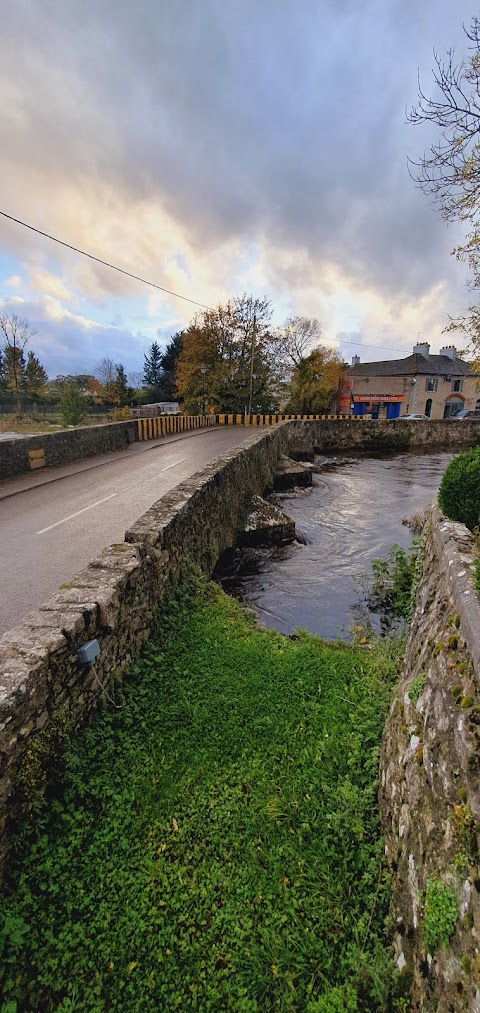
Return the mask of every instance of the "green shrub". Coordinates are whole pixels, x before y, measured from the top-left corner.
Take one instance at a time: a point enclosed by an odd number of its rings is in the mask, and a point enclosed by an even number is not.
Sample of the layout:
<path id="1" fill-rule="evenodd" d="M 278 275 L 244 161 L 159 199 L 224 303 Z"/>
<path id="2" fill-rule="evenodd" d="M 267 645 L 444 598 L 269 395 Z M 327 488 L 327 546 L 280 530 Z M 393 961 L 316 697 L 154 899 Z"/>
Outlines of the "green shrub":
<path id="1" fill-rule="evenodd" d="M 422 570 L 424 541 L 420 538 L 415 538 L 407 551 L 397 544 L 393 545 L 386 556 L 373 559 L 371 566 L 371 574 L 364 576 L 359 582 L 368 610 L 380 616 L 382 632 L 386 632 L 394 626 L 396 621 L 407 623 L 411 620 L 416 592 Z"/>
<path id="2" fill-rule="evenodd" d="M 128 421 L 132 418 L 132 414 L 130 409 L 127 405 L 123 407 L 118 407 L 113 410 L 112 417 L 113 421 L 118 422 L 124 421 Z"/>
<path id="3" fill-rule="evenodd" d="M 413 678 L 410 684 L 408 692 L 409 698 L 412 703 L 416 704 L 419 698 L 423 692 L 425 688 L 426 682 L 426 677 L 423 675 L 418 675 Z"/>
<path id="4" fill-rule="evenodd" d="M 85 397 L 75 380 L 69 380 L 63 385 L 60 407 L 60 412 L 62 423 L 66 426 L 80 426 L 85 419 L 87 414 L 87 402 Z"/>
<path id="5" fill-rule="evenodd" d="M 447 947 L 449 941 L 454 931 L 457 919 L 458 911 L 456 897 L 452 889 L 447 886 L 439 879 L 433 879 L 428 882 L 426 890 L 424 922 L 425 939 L 429 952 L 433 954 L 437 944 Z"/>
<path id="6" fill-rule="evenodd" d="M 474 448 L 453 458 L 446 469 L 441 482 L 438 498 L 439 506 L 447 517 L 455 521 L 463 522 L 471 531 L 478 525 L 480 518 L 480 448 Z"/>

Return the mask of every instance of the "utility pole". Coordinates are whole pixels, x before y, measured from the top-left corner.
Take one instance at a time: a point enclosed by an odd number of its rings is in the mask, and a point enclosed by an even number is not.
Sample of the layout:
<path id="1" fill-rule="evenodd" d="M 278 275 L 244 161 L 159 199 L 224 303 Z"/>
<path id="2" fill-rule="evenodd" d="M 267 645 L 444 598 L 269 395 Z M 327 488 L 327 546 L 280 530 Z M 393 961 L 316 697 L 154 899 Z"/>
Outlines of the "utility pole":
<path id="1" fill-rule="evenodd" d="M 207 368 L 203 363 L 200 367 L 200 372 L 202 376 L 202 402 L 201 407 L 202 411 L 202 415 L 205 415 L 205 375 L 207 371 Z"/>
<path id="2" fill-rule="evenodd" d="M 248 414 L 250 417 L 252 410 L 253 379 L 254 363 L 255 344 L 256 334 L 256 315 L 254 312 L 252 330 L 251 353 L 250 373 L 249 396 L 249 401 Z"/>

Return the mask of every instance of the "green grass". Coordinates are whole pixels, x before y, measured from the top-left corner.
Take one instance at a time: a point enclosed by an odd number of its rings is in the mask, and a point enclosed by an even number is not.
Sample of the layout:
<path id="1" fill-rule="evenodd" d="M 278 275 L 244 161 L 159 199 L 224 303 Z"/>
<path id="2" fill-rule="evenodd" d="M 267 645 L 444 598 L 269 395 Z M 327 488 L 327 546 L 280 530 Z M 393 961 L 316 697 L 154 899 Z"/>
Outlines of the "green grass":
<path id="1" fill-rule="evenodd" d="M 389 894 L 376 803 L 379 742 L 398 663 L 399 640 L 373 641 L 369 648 L 326 643 L 301 632 L 297 641 L 254 629 L 252 618 L 213 585 L 197 579 L 171 602 L 145 653 L 117 695 L 122 708 L 104 710 L 81 735 L 70 740 L 62 781 L 48 785 L 45 798 L 29 799 L 30 821 L 22 826 L 1 909 L 6 920 L 3 936 L 4 1013 L 32 1011 L 147 1013 L 151 1011 L 289 1011 L 315 1013 L 394 1010 L 394 976 L 383 931 Z"/>

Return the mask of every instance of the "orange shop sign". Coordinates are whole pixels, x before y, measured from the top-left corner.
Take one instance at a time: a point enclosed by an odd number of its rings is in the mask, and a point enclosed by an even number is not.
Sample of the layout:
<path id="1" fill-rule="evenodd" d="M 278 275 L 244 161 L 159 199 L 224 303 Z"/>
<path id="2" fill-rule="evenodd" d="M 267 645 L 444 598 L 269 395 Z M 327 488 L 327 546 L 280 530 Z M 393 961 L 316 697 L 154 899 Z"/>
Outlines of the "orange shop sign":
<path id="1" fill-rule="evenodd" d="M 376 404 L 381 403 L 399 403 L 404 401 L 404 396 L 400 395 L 352 395 L 354 403 L 372 403 Z"/>

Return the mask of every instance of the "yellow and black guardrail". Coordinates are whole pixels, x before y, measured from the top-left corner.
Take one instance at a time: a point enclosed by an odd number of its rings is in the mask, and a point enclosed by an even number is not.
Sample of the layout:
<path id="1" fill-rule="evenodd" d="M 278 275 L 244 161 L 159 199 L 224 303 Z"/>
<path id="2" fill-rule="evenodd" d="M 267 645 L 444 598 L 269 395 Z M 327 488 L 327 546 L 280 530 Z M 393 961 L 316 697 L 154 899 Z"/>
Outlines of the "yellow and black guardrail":
<path id="1" fill-rule="evenodd" d="M 136 418 L 138 441 L 158 439 L 165 436 L 188 431 L 219 426 L 246 426 L 261 427 L 273 425 L 286 420 L 310 421 L 319 420 L 342 420 L 354 417 L 347 415 L 312 415 L 290 414 L 267 415 L 221 414 L 207 414 L 209 415 L 188 416 L 178 415 Z M 362 419 L 362 415 L 354 418 Z"/>

